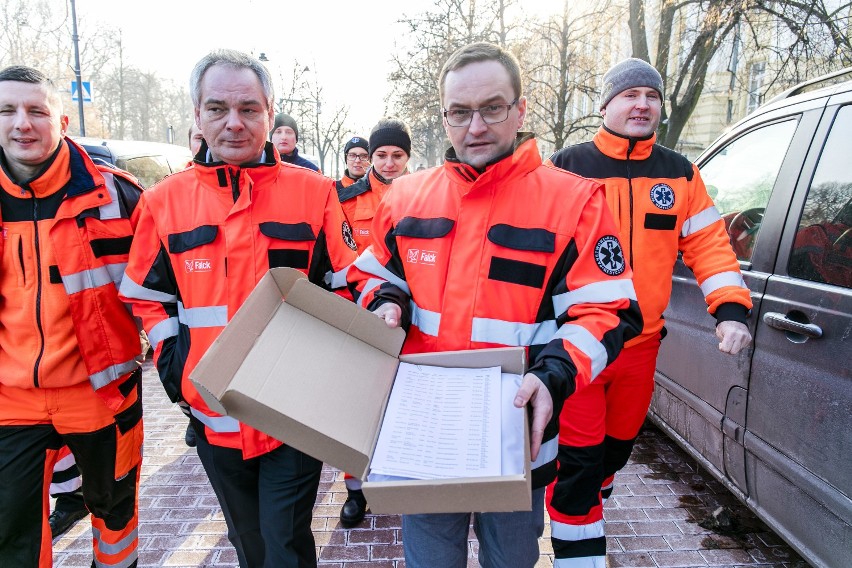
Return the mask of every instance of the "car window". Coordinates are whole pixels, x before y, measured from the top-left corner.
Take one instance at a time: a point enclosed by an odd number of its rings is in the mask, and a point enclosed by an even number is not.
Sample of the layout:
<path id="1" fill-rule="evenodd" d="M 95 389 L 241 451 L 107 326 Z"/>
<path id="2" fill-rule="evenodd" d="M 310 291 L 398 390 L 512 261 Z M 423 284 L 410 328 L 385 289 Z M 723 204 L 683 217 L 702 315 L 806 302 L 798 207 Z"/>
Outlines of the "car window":
<path id="1" fill-rule="evenodd" d="M 839 110 L 820 156 L 808 193 L 794 242 L 787 273 L 792 276 L 818 282 L 823 282 L 848 288 L 852 287 L 852 169 L 850 165 L 849 134 L 852 130 L 852 106 L 845 106 Z"/>
<path id="2" fill-rule="evenodd" d="M 756 128 L 737 138 L 716 153 L 700 167 L 700 172 L 708 190 L 725 222 L 733 248 L 740 260 L 749 261 L 759 232 L 764 212 L 783 161 L 797 126 L 797 117 Z"/>
<path id="3" fill-rule="evenodd" d="M 167 160 L 162 156 L 147 156 L 127 159 L 117 159 L 116 166 L 129 172 L 135 176 L 144 188 L 148 188 L 163 178 L 171 173 Z"/>

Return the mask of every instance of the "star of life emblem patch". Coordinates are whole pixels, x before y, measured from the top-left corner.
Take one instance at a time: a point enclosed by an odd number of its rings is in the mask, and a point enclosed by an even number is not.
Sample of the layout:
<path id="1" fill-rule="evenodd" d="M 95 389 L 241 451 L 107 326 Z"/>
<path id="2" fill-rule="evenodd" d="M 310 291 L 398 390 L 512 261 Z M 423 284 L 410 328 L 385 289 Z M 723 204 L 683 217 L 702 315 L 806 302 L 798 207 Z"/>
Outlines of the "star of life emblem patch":
<path id="1" fill-rule="evenodd" d="M 357 246 L 355 241 L 353 235 L 352 229 L 348 221 L 343 221 L 342 228 L 342 236 L 345 243 L 348 247 L 354 251 L 357 251 Z"/>
<path id="2" fill-rule="evenodd" d="M 617 276 L 624 272 L 626 265 L 622 248 L 616 236 L 609 235 L 600 238 L 596 244 L 594 252 L 596 262 L 601 271 L 610 276 Z"/>
<path id="3" fill-rule="evenodd" d="M 650 193 L 650 197 L 653 204 L 660 209 L 665 210 L 671 209 L 674 205 L 675 201 L 675 197 L 673 189 L 668 185 L 664 183 L 660 183 L 652 186 Z"/>

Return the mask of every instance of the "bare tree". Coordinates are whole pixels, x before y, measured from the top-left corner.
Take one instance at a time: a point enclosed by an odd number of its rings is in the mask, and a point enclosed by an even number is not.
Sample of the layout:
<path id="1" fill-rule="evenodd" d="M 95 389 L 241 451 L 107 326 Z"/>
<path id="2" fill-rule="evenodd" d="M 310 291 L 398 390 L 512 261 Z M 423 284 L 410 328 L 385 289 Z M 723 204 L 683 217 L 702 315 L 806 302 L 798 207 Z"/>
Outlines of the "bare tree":
<path id="1" fill-rule="evenodd" d="M 518 51 L 526 77 L 528 104 L 528 123 L 543 142 L 558 150 L 571 140 L 586 140 L 597 128 L 600 121 L 595 108 L 598 91 L 600 61 L 598 55 L 602 51 L 597 44 L 601 40 L 594 30 L 615 25 L 610 0 L 601 0 L 588 6 L 586 12 L 580 12 L 572 2 L 565 0 L 561 14 L 545 21 L 532 23 L 526 46 Z"/>
<path id="2" fill-rule="evenodd" d="M 813 74 L 813 62 L 817 62 L 821 70 L 836 69 L 851 63 L 852 53 L 850 42 L 850 2 L 831 0 L 788 1 L 752 0 L 629 0 L 629 19 L 633 55 L 651 61 L 662 74 L 668 109 L 663 109 L 663 118 L 658 135 L 660 143 L 669 147 L 675 146 L 704 89 L 712 59 L 730 40 L 733 33 L 743 24 L 750 30 L 756 49 L 773 49 L 786 61 L 769 81 L 770 85 L 780 78 L 793 76 L 794 81 Z M 657 30 L 655 58 L 651 59 L 646 30 L 646 19 L 652 7 Z M 787 30 L 786 42 L 778 42 L 776 25 Z M 767 43 L 764 37 L 775 38 Z"/>

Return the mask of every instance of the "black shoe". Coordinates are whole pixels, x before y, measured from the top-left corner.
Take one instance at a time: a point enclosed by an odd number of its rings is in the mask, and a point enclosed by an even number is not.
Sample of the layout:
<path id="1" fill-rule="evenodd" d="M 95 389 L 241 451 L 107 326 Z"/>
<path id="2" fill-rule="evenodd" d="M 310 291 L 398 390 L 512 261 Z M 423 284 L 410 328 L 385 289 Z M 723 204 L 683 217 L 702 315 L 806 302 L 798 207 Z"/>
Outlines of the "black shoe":
<path id="1" fill-rule="evenodd" d="M 356 526 L 362 522 L 366 513 L 367 503 L 362 490 L 349 490 L 347 499 L 344 504 L 341 510 L 340 517 L 341 525 L 345 528 L 351 528 Z"/>
<path id="2" fill-rule="evenodd" d="M 89 512 L 84 506 L 82 509 L 66 510 L 56 510 L 51 513 L 48 520 L 52 535 L 54 539 L 67 531 L 79 520 L 87 516 Z"/>
<path id="3" fill-rule="evenodd" d="M 196 437 L 196 433 L 191 423 L 187 425 L 185 436 L 185 442 L 187 446 L 192 447 L 196 447 L 197 441 Z"/>

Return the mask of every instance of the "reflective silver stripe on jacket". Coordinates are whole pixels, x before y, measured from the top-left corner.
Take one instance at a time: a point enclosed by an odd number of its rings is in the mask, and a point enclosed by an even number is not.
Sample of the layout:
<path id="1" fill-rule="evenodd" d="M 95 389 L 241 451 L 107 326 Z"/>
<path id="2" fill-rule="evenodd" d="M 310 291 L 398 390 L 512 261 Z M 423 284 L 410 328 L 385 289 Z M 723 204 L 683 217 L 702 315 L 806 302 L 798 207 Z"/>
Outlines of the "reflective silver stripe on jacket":
<path id="1" fill-rule="evenodd" d="M 151 347 L 156 350 L 157 346 L 166 338 L 177 336 L 179 328 L 178 317 L 171 317 L 156 324 L 147 335 Z"/>
<path id="2" fill-rule="evenodd" d="M 556 320 L 550 320 L 538 323 L 524 323 L 485 318 L 473 318 L 471 336 L 471 341 L 500 344 L 508 346 L 525 346 L 547 344 L 554 336 L 557 331 Z"/>
<path id="3" fill-rule="evenodd" d="M 121 218 L 121 214 L 120 203 L 118 195 L 118 191 L 115 185 L 114 175 L 108 172 L 102 171 L 99 170 L 105 180 L 105 185 L 112 201 L 99 207 L 99 215 L 101 220 L 114 219 Z"/>
<path id="4" fill-rule="evenodd" d="M 370 249 L 366 249 L 355 261 L 354 266 L 363 272 L 374 276 L 378 279 L 386 281 L 398 287 L 407 295 L 411 295 L 410 289 L 407 283 L 380 264 L 373 254 Z M 371 290 L 378 286 L 373 284 L 372 277 L 362 291 L 362 298 Z"/>
<path id="5" fill-rule="evenodd" d="M 559 540 L 566 541 L 573 541 L 586 540 L 605 536 L 604 527 L 604 521 L 600 520 L 586 525 L 572 525 L 551 520 L 551 536 Z"/>
<path id="6" fill-rule="evenodd" d="M 556 437 L 546 442 L 542 443 L 537 459 L 531 463 L 531 469 L 535 469 L 555 460 L 557 458 L 558 450 L 558 437 Z"/>
<path id="7" fill-rule="evenodd" d="M 194 408 L 190 407 L 191 414 L 206 426 L 212 430 L 219 433 L 232 433 L 239 432 L 240 428 L 240 424 L 238 420 L 228 416 L 209 416 Z"/>
<path id="8" fill-rule="evenodd" d="M 185 308 L 182 302 L 178 302 L 178 318 L 180 322 L 190 328 L 224 327 L 228 322 L 228 306 L 206 306 L 189 308 Z"/>
<path id="9" fill-rule="evenodd" d="M 715 206 L 711 206 L 687 219 L 682 226 L 681 236 L 686 237 L 697 232 L 722 219 Z"/>
<path id="10" fill-rule="evenodd" d="M 435 337 L 437 337 L 440 325 L 441 315 L 440 313 L 421 308 L 412 301 L 410 301 L 412 325 L 416 326 L 422 333 Z"/>
<path id="11" fill-rule="evenodd" d="M 634 301 L 637 299 L 634 287 L 631 280 L 621 279 L 596 282 L 583 286 L 577 289 L 554 296 L 552 300 L 555 313 L 560 314 L 565 313 L 572 306 L 585 303 L 597 303 L 602 304 L 620 300 L 627 298 Z"/>
<path id="12" fill-rule="evenodd" d="M 740 272 L 736 271 L 728 271 L 719 273 L 707 278 L 700 286 L 700 288 L 705 297 L 719 289 L 728 286 L 734 286 L 743 288 L 747 288 Z"/>
<path id="13" fill-rule="evenodd" d="M 131 533 L 124 537 L 118 543 L 108 543 L 101 539 L 101 532 L 98 528 L 93 526 L 92 531 L 94 539 L 98 541 L 97 549 L 102 553 L 112 555 L 118 554 L 130 547 L 138 537 L 138 528 L 133 530 Z"/>
<path id="14" fill-rule="evenodd" d="M 561 338 L 569 342 L 589 357 L 591 366 L 591 379 L 593 379 L 606 367 L 608 358 L 606 350 L 602 344 L 585 328 L 579 325 L 573 324 L 565 324 L 556 332 L 555 337 Z"/>
<path id="15" fill-rule="evenodd" d="M 67 275 L 62 275 L 62 282 L 67 294 L 72 295 L 87 289 L 91 289 L 113 283 L 116 287 L 120 286 L 127 263 L 113 263 Z"/>
<path id="16" fill-rule="evenodd" d="M 139 364 L 134 358 L 126 362 L 114 365 L 106 369 L 89 376 L 89 380 L 95 390 L 103 387 L 123 376 L 139 368 Z"/>
<path id="17" fill-rule="evenodd" d="M 332 289 L 338 289 L 346 287 L 347 283 L 346 277 L 348 270 L 351 265 L 348 265 L 341 270 L 336 272 L 328 271 L 324 277 L 324 282 Z"/>
<path id="18" fill-rule="evenodd" d="M 127 298 L 131 298 L 166 303 L 174 303 L 178 300 L 176 295 L 162 292 L 144 287 L 135 282 L 129 277 L 125 275 L 121 282 L 119 293 Z"/>

